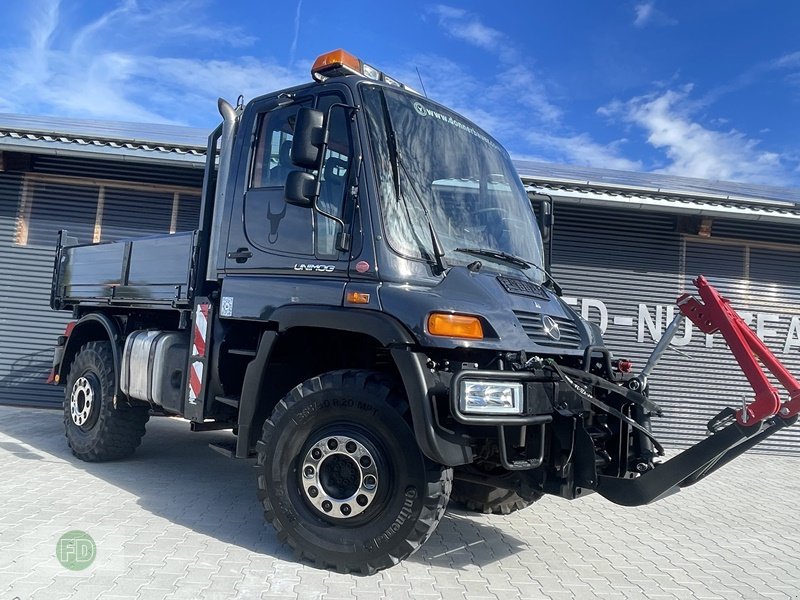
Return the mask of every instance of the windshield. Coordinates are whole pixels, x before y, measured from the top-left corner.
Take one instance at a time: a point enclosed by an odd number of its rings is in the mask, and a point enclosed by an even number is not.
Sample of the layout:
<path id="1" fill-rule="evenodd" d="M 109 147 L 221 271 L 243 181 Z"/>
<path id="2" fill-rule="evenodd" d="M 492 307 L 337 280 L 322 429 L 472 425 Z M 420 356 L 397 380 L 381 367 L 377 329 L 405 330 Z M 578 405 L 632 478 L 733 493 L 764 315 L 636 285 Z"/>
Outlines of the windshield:
<path id="1" fill-rule="evenodd" d="M 421 98 L 402 91 L 363 85 L 362 94 L 375 157 L 384 233 L 390 246 L 395 252 L 411 258 L 434 261 L 437 237 L 447 264 L 467 264 L 478 259 L 487 267 L 541 281 L 543 275 L 536 269 L 525 268 L 521 263 L 490 256 L 479 257 L 463 250 L 491 250 L 507 254 L 542 267 L 541 238 L 530 202 L 506 152 L 485 133 L 461 117 Z"/>

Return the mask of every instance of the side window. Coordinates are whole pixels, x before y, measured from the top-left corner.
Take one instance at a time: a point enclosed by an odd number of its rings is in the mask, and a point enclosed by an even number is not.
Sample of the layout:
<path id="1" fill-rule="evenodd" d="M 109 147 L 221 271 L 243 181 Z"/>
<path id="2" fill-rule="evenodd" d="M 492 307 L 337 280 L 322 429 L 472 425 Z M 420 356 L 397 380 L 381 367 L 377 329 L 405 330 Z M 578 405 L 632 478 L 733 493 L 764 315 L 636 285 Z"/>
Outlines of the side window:
<path id="1" fill-rule="evenodd" d="M 329 144 L 325 155 L 318 206 L 321 210 L 343 219 L 346 196 L 349 187 L 350 165 L 353 152 L 349 112 L 342 107 L 333 107 L 330 114 Z M 338 251 L 335 246 L 336 238 L 341 228 L 335 221 L 320 214 L 315 214 L 316 244 L 316 255 L 321 258 L 338 256 Z M 343 103 L 343 99 L 338 95 L 330 94 L 321 96 L 317 108 L 325 112 L 334 104 Z"/>
<path id="2" fill-rule="evenodd" d="M 255 246 L 268 251 L 305 256 L 314 255 L 312 211 L 287 204 L 284 199 L 284 185 L 288 173 L 296 168 L 291 162 L 290 153 L 297 112 L 302 106 L 310 106 L 310 101 L 276 109 L 261 115 L 257 128 L 256 144 L 251 171 L 249 188 L 245 198 L 245 230 L 248 240 Z"/>
<path id="3" fill-rule="evenodd" d="M 279 109 L 262 115 L 257 134 L 257 144 L 253 167 L 250 187 L 257 188 L 283 186 L 288 173 L 294 169 L 290 157 L 291 144 L 297 112 L 301 106 L 295 105 L 284 109 Z"/>
<path id="4" fill-rule="evenodd" d="M 271 111 L 262 115 L 257 126 L 256 143 L 247 193 L 245 199 L 245 232 L 250 243 L 264 250 L 285 254 L 315 257 L 321 259 L 337 259 L 340 253 L 336 248 L 336 240 L 340 227 L 337 222 L 312 210 L 286 204 L 284 197 L 284 186 L 288 173 L 298 168 L 290 160 L 291 145 L 298 109 L 311 105 L 310 100 Z M 349 181 L 352 150 L 351 126 L 348 112 L 341 107 L 333 107 L 331 111 L 329 141 L 323 165 L 318 207 L 327 213 L 342 218 Z M 326 94 L 319 97 L 316 108 L 326 113 L 335 104 L 344 102 L 339 94 Z"/>

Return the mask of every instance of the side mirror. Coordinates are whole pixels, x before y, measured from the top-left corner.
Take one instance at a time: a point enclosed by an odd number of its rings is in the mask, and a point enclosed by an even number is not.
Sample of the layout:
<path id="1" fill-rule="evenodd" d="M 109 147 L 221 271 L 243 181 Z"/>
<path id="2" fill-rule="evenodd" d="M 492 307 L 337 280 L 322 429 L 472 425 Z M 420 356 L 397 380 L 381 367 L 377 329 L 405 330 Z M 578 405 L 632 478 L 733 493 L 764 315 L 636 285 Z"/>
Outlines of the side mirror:
<path id="1" fill-rule="evenodd" d="M 288 174 L 285 186 L 285 201 L 289 204 L 303 208 L 313 208 L 317 195 L 317 180 L 315 176 L 305 171 L 294 170 Z"/>
<path id="2" fill-rule="evenodd" d="M 294 164 L 305 169 L 317 169 L 321 148 L 325 142 L 326 132 L 324 125 L 324 112 L 308 108 L 301 108 L 298 112 L 292 143 L 290 158 Z"/>

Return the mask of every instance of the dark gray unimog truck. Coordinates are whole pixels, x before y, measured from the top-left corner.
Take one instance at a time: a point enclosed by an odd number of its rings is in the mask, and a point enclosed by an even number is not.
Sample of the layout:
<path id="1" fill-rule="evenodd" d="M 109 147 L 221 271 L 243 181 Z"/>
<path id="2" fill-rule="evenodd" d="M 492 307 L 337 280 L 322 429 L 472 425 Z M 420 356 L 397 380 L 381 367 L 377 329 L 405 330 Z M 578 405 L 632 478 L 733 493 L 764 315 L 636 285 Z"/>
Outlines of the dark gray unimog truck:
<path id="1" fill-rule="evenodd" d="M 315 82 L 264 96 L 236 108 L 220 100 L 224 122 L 210 137 L 198 231 L 85 246 L 62 231 L 56 251 L 51 307 L 72 310 L 75 319 L 55 346 L 54 379 L 65 387 L 65 432 L 74 455 L 89 462 L 125 458 L 139 445 L 151 412 L 185 416 L 194 431 L 230 428 L 237 437 L 230 457 L 257 457 L 259 498 L 280 539 L 320 566 L 368 573 L 394 564 L 410 555 L 431 535 L 451 499 L 478 511 L 508 512 L 525 507 L 547 493 L 572 499 L 594 491 L 619 504 L 645 504 L 691 484 L 796 418 L 800 401 L 797 383 L 784 373 L 792 399 L 781 406 L 774 388 L 758 388 L 754 404 L 722 413 L 708 423 L 712 436 L 667 462 L 654 460 L 662 450 L 650 433 L 650 417 L 660 411 L 647 395 L 647 377 L 685 314 L 702 328 L 744 343 L 740 364 L 763 355 L 711 287 L 698 279 L 703 303 L 685 295 L 679 301 L 681 312 L 638 376 L 605 348 L 598 328 L 583 320 L 559 298 L 560 289 L 545 270 L 543 245 L 533 208 L 505 150 L 483 130 L 341 50 L 319 57 L 312 70 Z"/>

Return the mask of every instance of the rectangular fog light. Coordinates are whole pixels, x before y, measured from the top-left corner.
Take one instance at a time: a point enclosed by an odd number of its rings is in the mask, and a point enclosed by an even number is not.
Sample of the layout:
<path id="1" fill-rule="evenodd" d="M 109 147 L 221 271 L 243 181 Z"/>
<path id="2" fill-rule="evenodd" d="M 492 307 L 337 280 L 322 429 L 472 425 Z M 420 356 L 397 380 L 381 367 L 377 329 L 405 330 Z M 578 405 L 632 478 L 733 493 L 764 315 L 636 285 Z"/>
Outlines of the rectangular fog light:
<path id="1" fill-rule="evenodd" d="M 502 415 L 521 414 L 523 410 L 523 384 L 519 383 L 485 380 L 462 380 L 460 383 L 459 404 L 460 412 L 473 414 Z"/>

